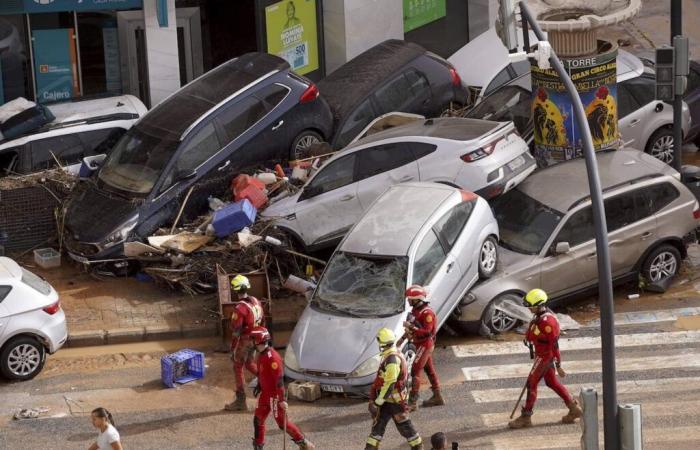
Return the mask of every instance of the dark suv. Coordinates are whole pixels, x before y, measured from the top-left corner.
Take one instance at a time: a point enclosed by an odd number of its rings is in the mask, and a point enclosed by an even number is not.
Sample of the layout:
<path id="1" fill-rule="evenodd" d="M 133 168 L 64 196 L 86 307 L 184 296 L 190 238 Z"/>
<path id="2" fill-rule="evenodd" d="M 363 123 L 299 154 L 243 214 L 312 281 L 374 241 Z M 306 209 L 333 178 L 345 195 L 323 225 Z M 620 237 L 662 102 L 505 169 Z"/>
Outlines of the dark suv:
<path id="1" fill-rule="evenodd" d="M 276 56 L 260 53 L 250 53 L 221 65 L 182 88 L 150 111 L 120 139 L 95 177 L 77 188 L 69 203 L 66 216 L 66 244 L 71 256 L 78 261 L 102 260 L 121 256 L 125 240 L 141 240 L 165 224 L 172 223 L 187 192 L 192 188 L 185 210 L 185 219 L 199 215 L 206 210 L 208 196 L 220 194 L 226 189 L 231 178 L 243 169 L 287 159 L 298 151 L 298 147 L 331 136 L 332 116 L 327 103 L 321 98 L 315 85 L 306 79 L 292 72 L 287 62 Z"/>
<path id="2" fill-rule="evenodd" d="M 419 114 L 428 117 L 437 117 L 452 104 L 466 105 L 468 93 L 455 69 L 445 60 L 415 44 L 397 40 L 387 40 L 361 54 L 342 66 L 318 83 L 319 90 L 331 106 L 334 116 L 334 135 L 329 142 L 333 148 L 340 149 L 346 146 L 376 117 L 395 111 Z"/>

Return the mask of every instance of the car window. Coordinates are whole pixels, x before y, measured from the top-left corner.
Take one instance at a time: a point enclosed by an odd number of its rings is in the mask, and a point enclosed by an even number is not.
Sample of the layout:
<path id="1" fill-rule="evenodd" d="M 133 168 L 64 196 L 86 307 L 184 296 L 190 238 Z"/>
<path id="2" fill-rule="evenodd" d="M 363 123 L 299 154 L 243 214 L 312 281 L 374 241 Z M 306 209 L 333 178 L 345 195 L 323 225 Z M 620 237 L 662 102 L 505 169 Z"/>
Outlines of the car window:
<path id="1" fill-rule="evenodd" d="M 411 69 L 404 74 L 408 82 L 411 91 L 415 97 L 424 97 L 430 94 L 430 88 L 429 83 L 425 75 L 415 70 Z"/>
<path id="2" fill-rule="evenodd" d="M 674 186 L 669 183 L 660 183 L 641 189 L 639 193 L 642 198 L 643 205 L 639 208 L 643 213 L 643 217 L 657 213 L 680 196 L 679 191 Z"/>
<path id="3" fill-rule="evenodd" d="M 423 286 L 428 285 L 442 264 L 446 257 L 446 254 L 434 231 L 432 229 L 425 237 L 418 248 L 413 266 L 413 272 L 412 283 Z"/>
<path id="4" fill-rule="evenodd" d="M 402 74 L 401 74 L 378 89 L 375 93 L 375 97 L 381 114 L 396 111 L 403 111 L 412 102 L 412 95 L 407 95 L 411 89 L 408 79 Z"/>
<path id="5" fill-rule="evenodd" d="M 690 94 L 694 91 L 700 89 L 700 72 L 699 72 L 691 67 L 687 80 L 687 89 L 684 95 L 684 98 Z"/>
<path id="6" fill-rule="evenodd" d="M 124 128 L 107 128 L 105 129 L 89 131 L 78 133 L 78 136 L 83 143 L 86 150 L 86 154 L 97 154 L 108 153 L 126 131 Z"/>
<path id="7" fill-rule="evenodd" d="M 336 144 L 336 148 L 344 148 L 353 139 L 375 118 L 375 114 L 369 99 L 361 103 L 349 117 L 345 122 L 340 133 Z"/>
<path id="8" fill-rule="evenodd" d="M 464 116 L 468 118 L 472 118 L 495 121 L 513 121 L 516 128 L 520 133 L 524 135 L 528 127 L 531 120 L 531 114 L 532 96 L 530 92 L 518 86 L 505 86 L 495 92 L 482 101 Z"/>
<path id="9" fill-rule="evenodd" d="M 159 191 L 161 193 L 168 189 L 175 181 L 177 174 L 182 171 L 198 169 L 197 168 L 203 163 L 216 154 L 222 148 L 217 137 L 214 123 L 210 122 L 191 137 L 185 148 L 179 156 L 174 167 L 169 173 Z"/>
<path id="10" fill-rule="evenodd" d="M 642 77 L 637 77 L 623 82 L 626 88 L 632 95 L 640 106 L 643 106 L 653 101 L 655 96 L 655 83 L 653 79 Z"/>
<path id="11" fill-rule="evenodd" d="M 639 108 L 640 106 L 636 100 L 630 93 L 627 89 L 625 82 L 618 84 L 618 118 L 623 118 Z"/>
<path id="12" fill-rule="evenodd" d="M 591 207 L 587 207 L 574 213 L 564 225 L 558 235 L 554 242 L 555 244 L 559 242 L 568 242 L 571 247 L 584 243 L 593 239 L 594 235 L 594 227 Z"/>
<path id="13" fill-rule="evenodd" d="M 0 177 L 9 175 L 16 174 L 19 169 L 20 157 L 21 152 L 23 149 L 22 145 L 17 147 L 14 147 L 5 149 L 0 151 Z"/>
<path id="14" fill-rule="evenodd" d="M 73 134 L 69 134 L 33 141 L 30 144 L 32 159 L 32 170 L 45 170 L 56 166 L 56 158 L 63 164 L 71 164 L 79 162 L 84 154 L 84 148 L 79 138 Z"/>
<path id="15" fill-rule="evenodd" d="M 511 78 L 510 74 L 507 66 L 495 76 L 491 82 L 484 91 L 484 95 L 487 95 L 510 80 Z"/>
<path id="16" fill-rule="evenodd" d="M 512 63 L 511 66 L 515 72 L 516 76 L 517 77 L 529 73 L 531 69 L 531 65 L 528 59 L 523 61 L 521 61 L 514 63 Z"/>
<path id="17" fill-rule="evenodd" d="M 12 289 L 12 287 L 10 286 L 0 286 L 0 304 L 4 300 Z"/>
<path id="18" fill-rule="evenodd" d="M 605 207 L 607 227 L 609 233 L 629 225 L 644 217 L 644 213 L 635 207 L 635 197 L 639 197 L 639 190 L 618 195 L 614 197 L 606 199 L 604 203 Z"/>
<path id="19" fill-rule="evenodd" d="M 307 189 L 305 189 L 305 193 L 314 190 L 319 190 L 316 195 L 334 190 L 350 184 L 354 181 L 354 173 L 356 158 L 356 154 L 355 153 L 341 157 L 331 162 L 322 168 L 309 184 Z M 311 198 L 302 194 L 300 200 Z"/>
<path id="20" fill-rule="evenodd" d="M 263 100 L 269 110 L 273 109 L 286 98 L 290 91 L 288 87 L 278 84 L 272 84 L 264 87 L 256 94 L 259 99 Z"/>
<path id="21" fill-rule="evenodd" d="M 247 97 L 224 110 L 217 118 L 217 120 L 225 131 L 228 142 L 232 141 L 242 134 L 261 119 L 267 113 L 264 105 L 260 100 L 255 97 Z"/>
<path id="22" fill-rule="evenodd" d="M 432 153 L 437 149 L 437 145 L 417 142 L 409 143 L 414 153 L 414 158 L 417 160 Z"/>
<path id="23" fill-rule="evenodd" d="M 459 204 L 445 214 L 436 224 L 433 228 L 439 237 L 446 251 L 450 251 L 459 237 L 467 222 L 475 205 L 475 201 L 467 201 Z"/>
<path id="24" fill-rule="evenodd" d="M 410 146 L 406 143 L 391 143 L 358 151 L 358 181 L 406 165 L 414 160 L 414 156 Z"/>

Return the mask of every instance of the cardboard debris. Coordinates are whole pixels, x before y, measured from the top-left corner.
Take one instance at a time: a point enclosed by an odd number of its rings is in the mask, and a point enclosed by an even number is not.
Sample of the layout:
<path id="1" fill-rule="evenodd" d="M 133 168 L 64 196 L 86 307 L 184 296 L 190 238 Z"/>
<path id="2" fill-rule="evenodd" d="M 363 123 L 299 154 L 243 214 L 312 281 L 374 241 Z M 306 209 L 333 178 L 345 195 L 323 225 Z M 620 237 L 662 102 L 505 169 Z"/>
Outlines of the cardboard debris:
<path id="1" fill-rule="evenodd" d="M 162 249 L 162 244 L 175 237 L 175 235 L 169 234 L 171 235 L 155 236 L 151 236 L 147 238 L 148 242 L 150 245 L 159 249 Z"/>
<path id="2" fill-rule="evenodd" d="M 158 254 L 162 254 L 166 252 L 163 249 L 146 244 L 142 242 L 135 241 L 133 242 L 126 242 L 124 245 L 124 250 L 125 256 L 130 257 L 136 257 L 151 253 Z"/>
<path id="3" fill-rule="evenodd" d="M 186 254 L 189 254 L 197 250 L 206 245 L 213 240 L 213 236 L 200 235 L 187 231 L 178 234 L 159 245 L 163 248 L 173 250 Z"/>
<path id="4" fill-rule="evenodd" d="M 263 236 L 254 235 L 250 233 L 244 233 L 240 232 L 236 234 L 238 242 L 242 248 L 246 248 L 258 242 L 263 240 Z"/>

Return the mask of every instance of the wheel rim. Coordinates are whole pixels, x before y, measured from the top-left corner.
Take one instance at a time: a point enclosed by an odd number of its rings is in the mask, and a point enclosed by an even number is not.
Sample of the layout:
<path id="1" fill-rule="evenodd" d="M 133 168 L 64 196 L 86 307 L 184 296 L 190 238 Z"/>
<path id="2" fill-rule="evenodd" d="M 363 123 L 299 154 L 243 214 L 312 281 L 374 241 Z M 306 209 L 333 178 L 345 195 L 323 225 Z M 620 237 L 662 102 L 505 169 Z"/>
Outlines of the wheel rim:
<path id="1" fill-rule="evenodd" d="M 675 275 L 677 268 L 677 258 L 670 252 L 662 252 L 654 258 L 650 266 L 649 270 L 650 282 L 658 282 Z"/>
<path id="2" fill-rule="evenodd" d="M 321 142 L 316 136 L 310 134 L 303 136 L 298 140 L 294 150 L 295 152 L 295 157 L 298 158 L 301 152 L 307 149 L 312 145 Z"/>
<path id="3" fill-rule="evenodd" d="M 517 320 L 508 315 L 499 309 L 493 308 L 493 313 L 491 317 L 491 325 L 493 330 L 499 332 L 505 332 L 510 330 L 515 324 Z"/>
<path id="4" fill-rule="evenodd" d="M 653 145 L 651 149 L 651 155 L 660 160 L 668 164 L 673 163 L 673 144 L 674 140 L 673 136 L 665 135 L 656 140 Z"/>
<path id="5" fill-rule="evenodd" d="M 8 359 L 8 366 L 11 373 L 16 376 L 23 377 L 29 375 L 35 371 L 39 365 L 41 360 L 41 356 L 39 351 L 35 346 L 28 344 L 23 344 L 14 348 L 10 353 Z"/>
<path id="6" fill-rule="evenodd" d="M 496 252 L 496 247 L 494 243 L 490 240 L 486 240 L 483 244 L 481 249 L 480 260 L 480 264 L 482 271 L 486 273 L 490 273 L 494 270 L 496 263 L 497 259 Z"/>

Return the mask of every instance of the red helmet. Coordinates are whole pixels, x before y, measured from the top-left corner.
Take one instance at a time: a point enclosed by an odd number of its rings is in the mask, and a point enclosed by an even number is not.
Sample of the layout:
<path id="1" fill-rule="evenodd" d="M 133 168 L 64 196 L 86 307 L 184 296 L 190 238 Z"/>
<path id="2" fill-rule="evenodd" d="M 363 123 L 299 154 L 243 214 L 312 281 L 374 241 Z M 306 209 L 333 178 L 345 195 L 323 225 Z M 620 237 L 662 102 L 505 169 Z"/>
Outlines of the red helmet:
<path id="1" fill-rule="evenodd" d="M 269 332 L 266 328 L 261 326 L 257 326 L 251 331 L 250 336 L 255 346 L 269 343 L 271 340 L 271 336 Z"/>
<path id="2" fill-rule="evenodd" d="M 426 301 L 427 293 L 426 289 L 419 285 L 413 285 L 406 289 L 405 296 L 408 300 L 415 299 L 423 301 Z"/>

